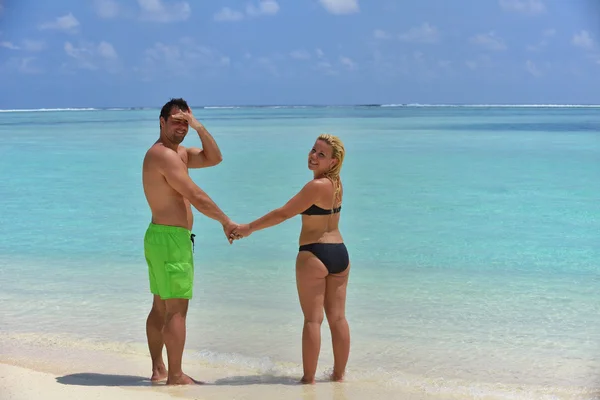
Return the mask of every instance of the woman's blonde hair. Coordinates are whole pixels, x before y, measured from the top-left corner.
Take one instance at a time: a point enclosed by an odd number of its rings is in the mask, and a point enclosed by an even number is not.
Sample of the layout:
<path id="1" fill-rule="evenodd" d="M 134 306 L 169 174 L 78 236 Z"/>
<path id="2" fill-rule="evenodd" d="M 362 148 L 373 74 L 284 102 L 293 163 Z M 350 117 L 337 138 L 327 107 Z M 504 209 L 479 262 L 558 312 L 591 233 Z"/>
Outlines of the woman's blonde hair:
<path id="1" fill-rule="evenodd" d="M 337 162 L 330 170 L 326 172 L 324 176 L 328 178 L 333 183 L 334 189 L 334 201 L 333 208 L 337 203 L 341 202 L 341 183 L 340 174 L 345 155 L 345 149 L 343 144 L 339 137 L 329 134 L 322 134 L 318 136 L 317 140 L 322 140 L 332 147 L 332 158 L 337 160 Z"/>

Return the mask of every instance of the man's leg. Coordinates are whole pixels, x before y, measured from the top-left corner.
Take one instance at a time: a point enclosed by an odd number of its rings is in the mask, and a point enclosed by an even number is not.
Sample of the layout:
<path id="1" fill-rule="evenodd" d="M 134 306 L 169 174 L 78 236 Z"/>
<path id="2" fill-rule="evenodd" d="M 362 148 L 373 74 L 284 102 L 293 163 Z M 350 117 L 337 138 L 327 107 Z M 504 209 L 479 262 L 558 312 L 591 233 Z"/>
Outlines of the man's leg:
<path id="1" fill-rule="evenodd" d="M 155 295 L 159 295 L 160 299 L 164 299 L 164 315 L 162 331 L 162 338 L 167 351 L 168 363 L 167 384 L 190 384 L 197 383 L 182 372 L 182 359 L 186 336 L 186 319 L 189 301 L 193 295 L 194 270 L 192 244 L 189 231 L 182 228 L 153 225 L 155 235 L 147 240 L 149 249 L 148 254 L 153 254 L 151 276 L 157 284 L 151 289 L 156 289 Z"/>
<path id="2" fill-rule="evenodd" d="M 162 353 L 164 343 L 163 336 L 163 329 L 165 324 L 166 312 L 166 306 L 165 301 L 160 299 L 159 295 L 154 295 L 152 308 L 147 318 L 146 327 L 147 340 L 152 362 L 152 374 L 151 381 L 159 381 L 167 378 L 167 370 L 164 364 Z"/>
<path id="3" fill-rule="evenodd" d="M 153 302 L 151 310 L 146 321 L 146 332 L 149 351 L 151 356 L 152 366 L 152 372 L 151 381 L 160 381 L 167 378 L 167 373 L 162 356 L 163 343 L 163 330 L 166 312 L 166 306 L 164 300 L 161 300 L 157 278 L 157 273 L 163 272 L 158 268 L 164 263 L 161 249 L 156 246 L 152 241 L 156 239 L 155 234 L 150 227 L 145 234 L 144 243 L 144 251 L 148 267 L 149 285 L 150 291 L 153 295 Z"/>
<path id="4" fill-rule="evenodd" d="M 168 365 L 168 376 L 167 385 L 173 385 L 203 383 L 194 380 L 182 372 L 182 359 L 186 336 L 186 319 L 189 301 L 188 299 L 166 299 L 166 314 L 165 325 L 163 333 L 164 341 L 167 349 Z"/>

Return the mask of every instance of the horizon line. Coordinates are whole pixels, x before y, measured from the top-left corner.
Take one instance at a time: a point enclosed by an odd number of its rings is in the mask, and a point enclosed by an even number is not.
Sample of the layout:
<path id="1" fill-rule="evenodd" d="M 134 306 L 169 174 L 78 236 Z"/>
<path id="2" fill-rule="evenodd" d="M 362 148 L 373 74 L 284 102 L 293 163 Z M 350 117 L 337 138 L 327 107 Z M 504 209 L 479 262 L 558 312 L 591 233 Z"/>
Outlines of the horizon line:
<path id="1" fill-rule="evenodd" d="M 380 104 L 376 103 L 367 103 L 363 104 L 297 104 L 279 105 L 275 104 L 255 105 L 189 105 L 193 109 L 229 109 L 252 108 L 340 108 L 358 107 L 379 108 L 403 108 L 450 107 L 499 108 L 594 108 L 600 107 L 600 104 L 572 104 L 550 103 L 543 104 L 529 103 L 472 103 L 384 103 Z M 124 111 L 160 109 L 163 106 L 133 106 L 129 107 L 109 106 L 104 107 L 77 107 L 35 108 L 0 109 L 1 112 L 64 111 Z"/>

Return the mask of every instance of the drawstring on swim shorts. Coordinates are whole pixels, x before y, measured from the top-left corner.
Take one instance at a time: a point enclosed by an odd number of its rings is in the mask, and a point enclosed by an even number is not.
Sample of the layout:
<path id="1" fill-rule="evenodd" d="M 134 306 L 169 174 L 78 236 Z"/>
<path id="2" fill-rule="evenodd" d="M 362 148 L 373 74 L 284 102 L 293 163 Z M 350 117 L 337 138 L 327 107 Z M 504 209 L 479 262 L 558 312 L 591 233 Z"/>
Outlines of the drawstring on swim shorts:
<path id="1" fill-rule="evenodd" d="M 193 251 L 194 253 L 195 245 L 194 239 L 196 235 L 192 233 L 190 237 L 191 242 L 192 242 L 193 247 Z"/>

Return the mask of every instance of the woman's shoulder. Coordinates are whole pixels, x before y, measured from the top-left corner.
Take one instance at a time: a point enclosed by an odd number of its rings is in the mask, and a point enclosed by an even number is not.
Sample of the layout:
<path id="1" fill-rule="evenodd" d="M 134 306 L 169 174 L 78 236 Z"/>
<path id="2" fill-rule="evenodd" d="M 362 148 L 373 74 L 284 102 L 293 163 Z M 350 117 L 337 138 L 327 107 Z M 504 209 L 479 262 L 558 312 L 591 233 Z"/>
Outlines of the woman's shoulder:
<path id="1" fill-rule="evenodd" d="M 329 179 L 326 177 L 321 177 L 319 178 L 315 178 L 311 180 L 308 184 L 310 184 L 321 189 L 329 189 L 333 187 L 333 182 Z"/>
<path id="2" fill-rule="evenodd" d="M 315 178 L 308 183 L 314 185 L 319 192 L 325 196 L 328 196 L 336 190 L 335 185 L 333 181 L 326 177 L 319 178 Z M 341 180 L 337 183 L 339 184 L 339 188 L 340 196 L 343 192 L 342 186 Z"/>

